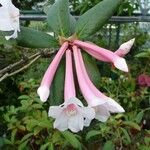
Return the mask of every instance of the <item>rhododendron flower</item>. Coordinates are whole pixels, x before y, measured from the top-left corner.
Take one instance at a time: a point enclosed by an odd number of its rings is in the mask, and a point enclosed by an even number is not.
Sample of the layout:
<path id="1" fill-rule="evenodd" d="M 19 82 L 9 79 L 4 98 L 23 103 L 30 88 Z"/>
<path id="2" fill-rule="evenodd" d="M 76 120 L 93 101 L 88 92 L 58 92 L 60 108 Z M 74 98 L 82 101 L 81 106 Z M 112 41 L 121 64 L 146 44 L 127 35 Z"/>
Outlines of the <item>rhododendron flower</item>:
<path id="1" fill-rule="evenodd" d="M 105 49 L 89 43 L 80 41 L 79 40 L 75 40 L 74 43 L 76 45 L 89 51 L 91 51 L 95 54 L 100 54 L 95 57 L 95 58 L 101 60 L 102 59 L 107 60 L 112 63 L 113 63 L 114 66 L 119 69 L 125 72 L 128 72 L 128 69 L 125 59 L 119 56 L 111 51 Z M 99 58 L 98 56 L 100 56 L 100 59 Z M 91 55 L 94 56 L 96 55 Z"/>
<path id="2" fill-rule="evenodd" d="M 52 82 L 53 79 L 56 72 L 58 66 L 60 62 L 62 57 L 66 50 L 68 46 L 68 42 L 65 42 L 61 47 L 57 53 L 55 57 L 49 66 L 46 72 L 45 73 L 40 86 L 37 91 L 38 95 L 40 96 L 40 100 L 43 102 L 46 102 L 48 98 L 50 93 L 50 89 Z"/>
<path id="3" fill-rule="evenodd" d="M 82 57 L 81 53 L 79 49 L 76 48 L 78 47 L 73 47 L 74 56 L 76 69 L 77 75 L 78 80 L 81 91 L 83 95 L 89 106 L 93 107 L 95 110 L 96 116 L 94 117 L 100 121 L 104 122 L 109 118 L 110 114 L 110 113 L 123 112 L 124 112 L 124 109 L 116 102 L 112 99 L 106 96 L 97 89 L 90 80 L 86 71 Z M 93 97 L 93 98 L 87 94 L 91 93 L 89 94 L 94 96 Z M 86 120 L 86 123 L 89 124 L 88 122 L 91 122 Z"/>
<path id="4" fill-rule="evenodd" d="M 84 126 L 89 126 L 91 121 L 95 118 L 100 121 L 105 122 L 109 118 L 111 113 L 121 113 L 125 111 L 116 101 L 109 97 L 105 95 L 96 88 L 90 79 L 87 73 L 81 53 L 80 48 L 84 49 L 84 50 L 97 59 L 103 61 L 112 63 L 117 68 L 123 71 L 128 72 L 128 68 L 125 59 L 123 58 L 129 51 L 134 43 L 134 39 L 131 40 L 121 45 L 119 49 L 115 52 L 113 52 L 89 43 L 80 41 L 75 39 L 74 41 L 71 36 L 68 40 L 64 38 L 60 43 L 62 46 L 54 58 L 47 70 L 43 78 L 40 86 L 37 92 L 40 97 L 41 101 L 45 102 L 48 98 L 50 91 L 51 84 L 60 61 L 66 50 L 66 71 L 65 75 L 64 96 L 64 103 L 58 106 L 50 106 L 49 111 L 49 116 L 55 119 L 54 123 L 54 127 L 62 131 L 69 129 L 73 132 L 77 132 L 83 129 Z M 76 72 L 79 86 L 82 94 L 88 105 L 88 107 L 84 107 L 80 100 L 76 96 L 75 88 L 74 83 L 72 63 L 72 51 L 74 56 L 75 68 Z"/>
<path id="5" fill-rule="evenodd" d="M 0 30 L 3 31 L 14 31 L 14 33 L 13 34 L 9 36 L 5 36 L 5 37 L 8 41 L 10 38 L 17 38 L 18 34 L 17 32 L 20 32 L 20 27 L 19 18 L 20 12 L 19 14 L 19 9 L 14 6 L 11 1 L 12 0 L 0 0 L 1 7 L 0 8 Z"/>
<path id="6" fill-rule="evenodd" d="M 115 54 L 121 57 L 123 57 L 130 52 L 131 49 L 134 43 L 135 39 L 133 39 L 129 40 L 129 41 L 122 44 L 117 51 L 114 52 Z M 99 54 L 101 53 L 97 53 L 97 52 L 86 49 L 84 49 L 87 53 L 91 55 L 97 59 L 105 62 L 109 62 L 109 59 L 105 58 L 101 55 Z M 90 43 L 91 44 L 95 45 L 96 44 Z"/>
<path id="7" fill-rule="evenodd" d="M 65 92 L 64 97 L 65 101 L 62 105 L 58 106 L 51 106 L 49 110 L 49 116 L 50 116 L 56 119 L 54 123 L 54 128 L 56 128 L 62 131 L 69 129 L 73 132 L 77 132 L 83 129 L 83 128 L 85 124 L 85 119 L 89 120 L 90 122 L 93 118 L 94 120 L 95 114 L 94 109 L 89 107 L 84 107 L 80 100 L 76 98 L 74 82 L 73 76 L 72 65 L 72 59 L 71 52 L 72 51 L 68 50 L 66 52 L 66 66 L 65 85 Z"/>
<path id="8" fill-rule="evenodd" d="M 146 87 L 150 87 L 150 76 L 143 74 L 142 74 L 138 76 L 138 84 L 141 86 Z"/>

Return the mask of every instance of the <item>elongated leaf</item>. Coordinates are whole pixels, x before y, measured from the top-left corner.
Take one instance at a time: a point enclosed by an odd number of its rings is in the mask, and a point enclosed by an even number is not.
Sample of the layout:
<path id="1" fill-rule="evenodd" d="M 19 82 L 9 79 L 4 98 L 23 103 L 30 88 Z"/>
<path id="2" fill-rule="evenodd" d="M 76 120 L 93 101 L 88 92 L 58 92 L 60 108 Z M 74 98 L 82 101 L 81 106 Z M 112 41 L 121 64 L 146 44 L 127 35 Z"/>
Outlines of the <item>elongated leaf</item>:
<path id="1" fill-rule="evenodd" d="M 103 150 L 115 150 L 115 146 L 112 141 L 107 141 L 104 145 Z"/>
<path id="2" fill-rule="evenodd" d="M 130 127 L 135 129 L 139 131 L 141 130 L 140 126 L 136 123 L 131 121 L 124 121 L 123 124 Z"/>
<path id="3" fill-rule="evenodd" d="M 18 146 L 18 150 L 23 150 L 27 149 L 27 144 L 28 146 L 29 139 L 25 141 Z"/>
<path id="4" fill-rule="evenodd" d="M 23 142 L 29 138 L 33 135 L 33 133 L 29 133 L 27 134 L 22 138 L 20 142 L 22 143 Z"/>
<path id="5" fill-rule="evenodd" d="M 94 84 L 94 86 L 95 84 L 97 88 L 98 87 L 100 82 L 100 73 L 97 66 L 96 61 L 95 59 L 92 59 L 92 57 L 86 53 L 81 53 L 83 54 L 84 64 L 85 62 L 86 69 L 90 78 Z"/>
<path id="6" fill-rule="evenodd" d="M 136 123 L 140 123 L 142 120 L 144 115 L 144 111 L 140 111 L 142 112 L 139 112 L 135 118 Z"/>
<path id="7" fill-rule="evenodd" d="M 80 143 L 73 133 L 72 133 L 68 131 L 64 131 L 66 132 L 62 132 L 62 134 L 67 141 L 71 144 L 72 147 L 73 145 L 73 148 L 80 149 L 81 148 L 81 144 Z"/>
<path id="8" fill-rule="evenodd" d="M 25 47 L 32 48 L 53 48 L 58 46 L 58 44 L 55 38 L 43 32 L 39 31 L 29 28 L 25 27 L 21 27 L 21 32 L 19 32 L 19 37 L 18 35 L 17 41 L 18 45 Z"/>
<path id="9" fill-rule="evenodd" d="M 64 87 L 65 71 L 65 62 L 63 59 L 60 63 L 60 64 L 56 73 L 55 77 L 53 81 L 52 86 L 50 90 L 51 90 L 50 93 L 50 105 L 59 105 L 63 103 L 64 99 Z"/>
<path id="10" fill-rule="evenodd" d="M 72 35 L 75 31 L 76 20 L 75 17 L 70 14 L 70 31 Z"/>
<path id="11" fill-rule="evenodd" d="M 80 38 L 85 38 L 92 34 L 93 34 L 100 29 L 113 14 L 115 11 L 115 10 L 122 1 L 123 0 L 103 0 L 103 1 L 99 3 L 88 11 L 81 16 L 77 22 L 76 29 L 77 36 Z"/>
<path id="12" fill-rule="evenodd" d="M 94 130 L 92 130 L 88 132 L 86 136 L 86 140 L 88 140 L 93 137 L 97 135 L 100 135 L 101 134 L 100 131 Z"/>
<path id="13" fill-rule="evenodd" d="M 126 130 L 123 128 L 121 128 L 122 132 L 123 132 L 128 143 L 129 145 L 131 143 L 131 139 L 129 134 L 128 134 L 127 130 Z"/>
<path id="14" fill-rule="evenodd" d="M 49 8 L 48 13 L 48 23 L 55 33 L 62 36 L 66 36 L 70 35 L 70 24 L 69 9 L 69 1 L 67 0 L 58 0 Z"/>

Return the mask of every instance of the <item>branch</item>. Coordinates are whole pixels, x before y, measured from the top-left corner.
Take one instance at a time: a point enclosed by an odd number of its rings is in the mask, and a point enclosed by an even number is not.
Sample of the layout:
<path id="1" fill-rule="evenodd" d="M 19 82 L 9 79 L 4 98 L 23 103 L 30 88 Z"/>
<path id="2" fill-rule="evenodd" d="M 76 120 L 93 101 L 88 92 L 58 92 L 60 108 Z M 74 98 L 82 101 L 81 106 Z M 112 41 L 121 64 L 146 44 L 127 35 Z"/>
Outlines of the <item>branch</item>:
<path id="1" fill-rule="evenodd" d="M 13 76 L 21 72 L 29 67 L 36 61 L 41 57 L 51 57 L 54 52 L 55 51 L 48 52 L 42 51 L 40 52 L 39 52 L 35 54 L 32 55 L 32 56 L 22 59 L 19 61 L 13 64 L 12 64 L 1 70 L 0 71 L 0 77 L 1 75 L 0 79 L 0 83 L 1 82 L 5 79 L 9 77 Z M 18 68 L 20 69 L 13 71 L 15 72 L 7 73 L 16 67 L 23 64 L 24 63 L 30 60 L 31 60 L 27 65 L 26 65 L 21 68 Z M 30 59 L 34 59 L 32 60 Z"/>
<path id="2" fill-rule="evenodd" d="M 15 71 L 11 73 L 6 73 L 5 75 L 0 78 L 0 82 L 1 82 L 5 79 L 14 75 L 21 72 L 22 71 L 26 69 L 36 61 L 42 56 L 40 55 L 39 55 L 33 59 L 30 63 Z"/>
<path id="3" fill-rule="evenodd" d="M 13 64 L 11 64 L 5 68 L 1 70 L 0 71 L 0 76 L 1 76 L 5 73 L 10 71 L 14 68 L 19 65 L 21 65 L 29 60 L 30 60 L 39 55 L 40 55 L 39 51 L 38 53 L 34 54 L 28 58 L 26 57 L 27 58 L 23 58 L 19 61 Z"/>

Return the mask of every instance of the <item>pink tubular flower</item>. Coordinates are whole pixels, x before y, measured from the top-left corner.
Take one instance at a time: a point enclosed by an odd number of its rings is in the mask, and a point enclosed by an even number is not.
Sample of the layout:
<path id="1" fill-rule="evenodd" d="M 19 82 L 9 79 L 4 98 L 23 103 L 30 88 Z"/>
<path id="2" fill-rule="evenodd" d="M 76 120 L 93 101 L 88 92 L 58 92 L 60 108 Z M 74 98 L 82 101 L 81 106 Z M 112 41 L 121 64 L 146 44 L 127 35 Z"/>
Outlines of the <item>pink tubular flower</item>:
<path id="1" fill-rule="evenodd" d="M 82 86 L 83 82 L 86 82 L 86 87 L 90 88 L 91 91 L 95 94 L 96 100 L 94 98 L 90 100 L 90 101 L 85 98 L 87 101 L 88 105 L 89 105 L 95 109 L 96 116 L 94 117 L 100 121 L 104 122 L 109 118 L 110 114 L 110 112 L 113 113 L 120 112 L 124 112 L 124 109 L 116 102 L 112 99 L 106 96 L 97 89 L 90 80 L 86 71 L 82 57 L 80 50 L 76 48 L 74 48 L 75 65 L 79 67 L 76 67 L 78 80 L 79 82 L 79 85 L 83 95 L 85 95 L 84 90 L 83 92 Z M 90 120 L 87 119 L 86 122 L 87 126 L 88 124 L 89 126 Z M 83 79 L 83 78 L 85 79 L 84 81 L 82 80 L 82 84 L 79 80 Z M 80 72 L 78 71 L 79 69 L 80 71 Z"/>
<path id="2" fill-rule="evenodd" d="M 38 95 L 39 95 L 42 102 L 48 101 L 47 100 L 49 96 L 50 92 L 50 90 L 49 89 L 51 85 L 53 79 L 58 66 L 62 57 L 64 53 L 68 47 L 68 42 L 65 42 L 59 50 L 51 63 L 48 68 L 46 72 L 45 73 L 40 86 L 37 91 Z"/>
<path id="3" fill-rule="evenodd" d="M 72 59 L 71 52 L 72 51 L 68 50 L 66 52 L 66 69 L 65 80 L 65 84 L 64 97 L 65 101 L 62 105 L 58 106 L 51 106 L 49 110 L 49 116 L 50 116 L 56 119 L 54 123 L 54 128 L 56 128 L 60 130 L 60 131 L 64 131 L 68 129 L 69 129 L 73 132 L 77 132 L 83 129 L 84 124 L 85 126 L 85 122 L 86 118 L 90 123 L 93 118 L 94 120 L 95 114 L 94 109 L 89 107 L 84 107 L 80 100 L 76 98 L 74 82 L 73 76 L 72 65 Z"/>
<path id="4" fill-rule="evenodd" d="M 121 57 L 111 51 L 105 49 L 89 43 L 84 42 L 77 40 L 76 39 L 73 43 L 78 46 L 82 47 L 82 48 L 87 50 L 85 51 L 91 51 L 92 53 L 90 54 L 96 58 L 96 59 L 101 60 L 107 60 L 112 63 L 113 63 L 115 67 L 125 72 L 128 72 L 128 67 L 124 58 Z"/>
<path id="5" fill-rule="evenodd" d="M 128 54 L 134 43 L 135 39 L 133 39 L 129 40 L 129 41 L 122 44 L 117 51 L 113 52 L 116 54 L 121 57 L 123 57 L 127 54 Z M 106 62 L 110 62 L 108 61 L 110 60 L 103 57 L 98 53 L 90 50 L 84 49 L 87 53 L 99 60 Z M 96 44 L 90 43 L 94 45 Z"/>
<path id="6" fill-rule="evenodd" d="M 82 71 L 87 82 L 91 89 L 97 97 L 101 98 L 107 101 L 105 102 L 107 103 L 105 103 L 101 105 L 97 104 L 98 105 L 94 107 L 96 112 L 96 116 L 95 118 L 101 121 L 106 121 L 108 118 L 110 114 L 109 112 L 113 113 L 124 112 L 124 109 L 116 102 L 112 99 L 108 97 L 99 91 L 94 85 L 91 81 L 87 73 L 80 50 L 76 51 L 78 52 L 79 62 L 80 60 L 80 65 L 82 69 Z"/>
<path id="7" fill-rule="evenodd" d="M 150 87 L 150 77 L 148 75 L 142 74 L 138 76 L 138 84 L 141 86 L 146 87 Z"/>

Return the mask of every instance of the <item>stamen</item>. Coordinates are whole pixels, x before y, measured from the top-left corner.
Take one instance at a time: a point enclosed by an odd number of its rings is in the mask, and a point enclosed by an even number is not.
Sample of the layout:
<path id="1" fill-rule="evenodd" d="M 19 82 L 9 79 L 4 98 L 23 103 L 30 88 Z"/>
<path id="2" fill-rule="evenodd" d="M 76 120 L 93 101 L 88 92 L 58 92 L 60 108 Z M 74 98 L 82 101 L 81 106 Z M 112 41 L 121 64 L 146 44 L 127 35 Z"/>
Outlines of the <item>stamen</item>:
<path id="1" fill-rule="evenodd" d="M 71 116 L 75 116 L 77 113 L 76 106 L 73 104 L 69 104 L 66 109 L 66 114 L 70 117 Z"/>

